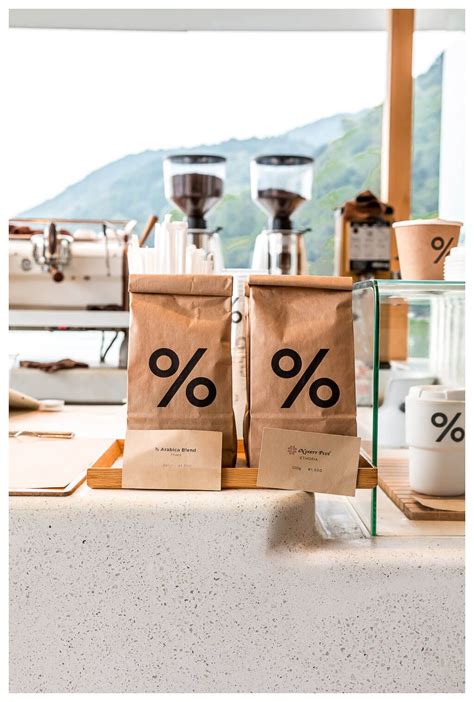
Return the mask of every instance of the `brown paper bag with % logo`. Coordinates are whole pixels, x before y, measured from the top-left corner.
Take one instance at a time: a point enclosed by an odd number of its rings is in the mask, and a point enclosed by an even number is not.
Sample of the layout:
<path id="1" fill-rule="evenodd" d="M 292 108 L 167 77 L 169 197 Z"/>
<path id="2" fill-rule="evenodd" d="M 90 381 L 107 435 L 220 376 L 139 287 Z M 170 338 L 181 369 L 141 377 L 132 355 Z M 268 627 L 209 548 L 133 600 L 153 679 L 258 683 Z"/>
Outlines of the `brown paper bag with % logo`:
<path id="1" fill-rule="evenodd" d="M 247 407 L 244 422 L 244 438 L 248 464 L 258 467 L 263 429 L 269 427 L 354 436 L 356 435 L 356 416 L 354 350 L 352 308 L 352 279 L 348 277 L 288 276 L 265 276 L 250 276 L 246 292 L 248 301 L 247 358 Z"/>
<path id="2" fill-rule="evenodd" d="M 236 436 L 232 402 L 231 334 L 232 277 L 211 275 L 130 275 L 129 284 L 131 313 L 128 368 L 128 400 L 127 429 L 181 429 L 222 432 L 222 466 L 234 467 L 236 458 Z"/>

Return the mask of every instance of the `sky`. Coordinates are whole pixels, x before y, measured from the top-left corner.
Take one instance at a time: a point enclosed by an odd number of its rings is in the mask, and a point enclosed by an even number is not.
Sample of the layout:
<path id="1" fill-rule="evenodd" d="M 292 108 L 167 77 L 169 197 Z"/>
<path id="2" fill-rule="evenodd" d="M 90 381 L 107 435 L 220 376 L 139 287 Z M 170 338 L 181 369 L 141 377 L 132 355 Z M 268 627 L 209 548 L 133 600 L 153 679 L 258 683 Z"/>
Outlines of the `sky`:
<path id="1" fill-rule="evenodd" d="M 386 33 L 382 32 L 300 33 L 188 32 L 172 33 L 11 29 L 8 33 L 10 59 L 7 118 L 10 136 L 8 146 L 9 181 L 8 210 L 12 216 L 51 197 L 96 169 L 117 158 L 148 149 L 187 147 L 237 138 L 270 136 L 339 112 L 353 112 L 383 102 L 385 90 Z M 425 71 L 438 54 L 460 36 L 458 32 L 419 32 L 415 34 L 414 76 Z"/>

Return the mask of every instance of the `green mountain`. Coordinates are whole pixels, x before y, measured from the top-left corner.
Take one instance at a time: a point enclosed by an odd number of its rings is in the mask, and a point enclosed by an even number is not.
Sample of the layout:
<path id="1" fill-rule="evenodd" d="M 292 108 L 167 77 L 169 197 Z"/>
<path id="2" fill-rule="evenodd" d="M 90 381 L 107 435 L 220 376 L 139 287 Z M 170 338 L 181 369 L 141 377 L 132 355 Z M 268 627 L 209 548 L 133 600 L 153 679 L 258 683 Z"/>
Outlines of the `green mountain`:
<path id="1" fill-rule="evenodd" d="M 223 154 L 227 157 L 226 193 L 222 202 L 214 209 L 209 218 L 209 226 L 221 225 L 226 264 L 230 267 L 245 267 L 249 265 L 254 238 L 265 225 L 266 217 L 250 199 L 249 180 L 249 163 L 252 157 L 264 153 L 293 153 L 313 156 L 315 160 L 313 198 L 298 211 L 295 217 L 295 226 L 312 228 L 305 236 L 311 271 L 323 274 L 332 272 L 334 248 L 334 209 L 367 187 L 379 195 L 382 110 L 380 105 L 355 114 L 338 114 L 294 129 L 284 134 L 262 139 L 230 140 L 216 144 L 200 145 L 185 151 Z M 23 213 L 24 216 L 53 216 L 69 218 L 136 218 L 142 225 L 152 212 L 162 216 L 171 209 L 164 196 L 162 163 L 169 150 L 149 150 L 141 153 L 128 155 L 93 172 L 81 181 L 70 186 L 57 196 Z M 414 133 L 412 214 L 416 217 L 436 214 L 438 206 L 439 155 L 442 75 L 442 55 L 426 73 L 416 78 L 414 93 Z"/>

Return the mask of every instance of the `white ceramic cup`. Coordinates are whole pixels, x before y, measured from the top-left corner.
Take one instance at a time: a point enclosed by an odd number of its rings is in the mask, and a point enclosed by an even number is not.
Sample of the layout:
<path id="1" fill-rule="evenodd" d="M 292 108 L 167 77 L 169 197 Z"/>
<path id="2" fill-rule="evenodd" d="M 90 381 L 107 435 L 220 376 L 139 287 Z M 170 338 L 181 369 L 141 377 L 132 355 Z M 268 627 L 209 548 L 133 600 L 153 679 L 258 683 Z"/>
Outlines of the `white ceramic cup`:
<path id="1" fill-rule="evenodd" d="M 406 437 L 409 450 L 409 479 L 411 488 L 418 493 L 436 496 L 453 496 L 465 494 L 465 393 L 464 389 L 433 385 L 420 385 L 411 388 L 405 402 L 406 412 Z"/>

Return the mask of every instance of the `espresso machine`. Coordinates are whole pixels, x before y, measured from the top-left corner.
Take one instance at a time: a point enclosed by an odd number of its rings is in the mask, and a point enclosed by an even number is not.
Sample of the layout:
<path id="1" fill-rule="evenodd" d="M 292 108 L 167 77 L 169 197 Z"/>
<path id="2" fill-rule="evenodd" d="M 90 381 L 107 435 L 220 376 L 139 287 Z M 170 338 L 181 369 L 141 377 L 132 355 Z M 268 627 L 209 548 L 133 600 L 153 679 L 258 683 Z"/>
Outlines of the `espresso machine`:
<path id="1" fill-rule="evenodd" d="M 163 162 L 165 194 L 167 199 L 186 215 L 188 226 L 188 243 L 204 250 L 207 258 L 213 260 L 213 272 L 220 273 L 224 267 L 221 243 L 218 233 L 221 228 L 208 229 L 205 217 L 209 212 L 223 197 L 226 159 L 222 156 L 197 154 L 169 155 Z"/>
<path id="2" fill-rule="evenodd" d="M 54 398 L 73 403 L 112 404 L 122 403 L 126 396 L 127 376 L 127 345 L 129 324 L 127 246 L 137 222 L 132 220 L 70 219 L 58 218 L 16 218 L 9 221 L 9 339 L 11 355 L 10 385 L 18 391 L 39 399 Z M 40 368 L 39 363 L 56 361 L 71 354 L 75 364 L 50 373 Z"/>
<path id="3" fill-rule="evenodd" d="M 270 155 L 258 157 L 252 160 L 250 168 L 251 174 L 251 193 L 253 201 L 269 216 L 268 227 L 256 239 L 251 269 L 266 271 L 270 274 L 295 275 L 308 273 L 308 267 L 303 234 L 308 230 L 300 231 L 293 229 L 291 217 L 302 204 L 312 198 L 313 161 L 311 157 L 291 155 Z"/>

